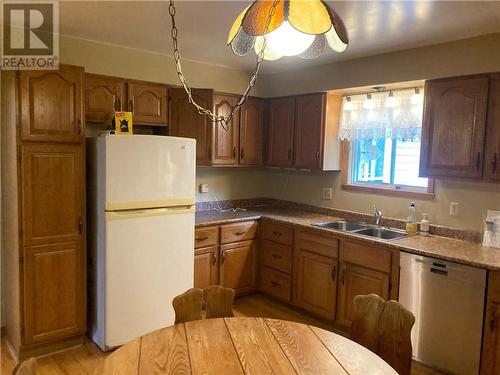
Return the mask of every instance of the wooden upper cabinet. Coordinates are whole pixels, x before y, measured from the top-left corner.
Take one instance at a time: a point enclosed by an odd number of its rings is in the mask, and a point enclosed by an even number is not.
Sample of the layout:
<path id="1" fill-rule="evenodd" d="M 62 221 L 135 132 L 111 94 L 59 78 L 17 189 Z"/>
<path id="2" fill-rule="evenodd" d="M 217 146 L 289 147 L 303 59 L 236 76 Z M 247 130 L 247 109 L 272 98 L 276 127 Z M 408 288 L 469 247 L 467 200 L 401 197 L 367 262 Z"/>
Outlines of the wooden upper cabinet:
<path id="1" fill-rule="evenodd" d="M 226 129 L 219 123 L 213 123 L 213 146 L 212 164 L 217 165 L 234 165 L 238 164 L 239 135 L 239 111 L 237 111 L 234 116 L 230 124 L 228 129 Z M 236 96 L 215 94 L 214 97 L 214 115 L 227 117 L 230 113 L 232 109 L 237 103 L 238 100 Z"/>
<path id="2" fill-rule="evenodd" d="M 166 85 L 148 83 L 128 82 L 127 86 L 128 96 L 128 110 L 133 112 L 133 120 L 134 124 L 162 126 L 168 126 L 168 89 Z"/>
<path id="3" fill-rule="evenodd" d="M 471 76 L 430 81 L 426 83 L 420 166 L 420 175 L 427 177 L 451 177 L 482 178 L 483 153 L 485 134 L 489 78 L 485 76 Z"/>
<path id="4" fill-rule="evenodd" d="M 200 115 L 188 100 L 187 95 L 183 89 L 170 89 L 170 115 L 171 135 L 176 136 L 196 139 L 196 165 L 210 165 L 212 152 L 211 148 L 212 138 L 212 121 L 206 116 Z M 213 108 L 213 90 L 209 89 L 192 89 L 192 93 L 193 97 L 198 104 L 206 108 Z"/>
<path id="5" fill-rule="evenodd" d="M 305 95 L 296 97 L 295 104 L 295 120 L 294 155 L 294 166 L 297 168 L 320 169 L 322 163 L 323 134 L 325 119 L 326 94 L 320 92 L 319 94 Z"/>
<path id="6" fill-rule="evenodd" d="M 25 248 L 24 253 L 23 271 L 24 309 L 24 344 L 33 344 L 72 336 L 85 333 L 86 323 L 86 259 L 84 247 L 81 242 L 72 242 L 70 243 L 45 245 Z"/>
<path id="7" fill-rule="evenodd" d="M 491 78 L 490 82 L 487 125 L 484 164 L 484 174 L 486 179 L 492 181 L 500 181 L 500 75 L 496 75 Z"/>
<path id="8" fill-rule="evenodd" d="M 59 70 L 49 71 L 19 71 L 20 100 L 20 135 L 22 141 L 78 142 L 83 141 L 84 131 L 83 111 L 82 100 L 83 68 L 79 67 L 61 65 Z"/>
<path id="9" fill-rule="evenodd" d="M 244 105 L 241 107 L 240 120 L 239 155 L 239 165 L 262 165 L 263 159 L 263 133 L 265 105 L 264 100 L 256 98 L 248 98 Z"/>
<path id="10" fill-rule="evenodd" d="M 267 164 L 271 166 L 291 167 L 293 164 L 293 145 L 294 123 L 294 111 L 295 99 L 292 97 L 271 99 L 269 106 L 269 131 Z"/>
<path id="11" fill-rule="evenodd" d="M 84 83 L 85 120 L 91 122 L 96 122 L 110 124 L 115 111 L 125 110 L 126 106 L 125 89 L 125 83 L 122 79 L 89 74 L 85 74 Z"/>
<path id="12" fill-rule="evenodd" d="M 85 182 L 84 173 L 84 151 L 81 145 L 28 143 L 21 146 L 22 157 L 21 166 L 22 210 L 23 234 L 23 245 L 28 246 L 83 241 L 85 230 L 84 208 L 85 204 L 84 189 Z"/>

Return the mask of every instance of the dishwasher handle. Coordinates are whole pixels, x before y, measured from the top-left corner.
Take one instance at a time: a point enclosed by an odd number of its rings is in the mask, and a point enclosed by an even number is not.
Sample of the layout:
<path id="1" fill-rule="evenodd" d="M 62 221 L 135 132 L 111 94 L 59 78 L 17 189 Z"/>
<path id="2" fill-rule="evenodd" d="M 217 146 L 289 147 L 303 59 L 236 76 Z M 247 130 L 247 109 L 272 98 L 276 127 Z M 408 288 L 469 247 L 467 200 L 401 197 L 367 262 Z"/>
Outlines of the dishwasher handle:
<path id="1" fill-rule="evenodd" d="M 447 271 L 443 269 L 441 269 L 435 268 L 431 266 L 430 271 L 432 273 L 434 273 L 445 276 L 448 276 L 448 271 Z"/>

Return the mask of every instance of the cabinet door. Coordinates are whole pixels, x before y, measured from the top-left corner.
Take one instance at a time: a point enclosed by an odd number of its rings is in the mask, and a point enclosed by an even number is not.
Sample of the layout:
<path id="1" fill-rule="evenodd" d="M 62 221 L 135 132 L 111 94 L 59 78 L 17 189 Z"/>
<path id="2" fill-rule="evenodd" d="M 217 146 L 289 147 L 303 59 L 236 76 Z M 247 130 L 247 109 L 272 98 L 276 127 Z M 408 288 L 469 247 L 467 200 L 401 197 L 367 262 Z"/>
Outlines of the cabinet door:
<path id="1" fill-rule="evenodd" d="M 295 101 L 295 120 L 294 155 L 294 167 L 298 168 L 319 169 L 321 168 L 324 123 L 325 119 L 325 99 L 326 97 L 324 93 L 298 96 Z"/>
<path id="2" fill-rule="evenodd" d="M 187 95 L 183 89 L 170 89 L 171 100 L 170 115 L 171 135 L 176 136 L 196 139 L 196 161 L 197 165 L 210 165 L 211 161 L 211 141 L 212 123 L 208 117 L 199 114 L 193 106 L 189 103 Z M 192 89 L 192 94 L 195 101 L 200 105 L 206 108 L 213 108 L 213 90 L 205 89 Z"/>
<path id="3" fill-rule="evenodd" d="M 81 334 L 85 333 L 86 309 L 85 299 L 86 295 L 86 258 L 83 246 L 79 243 L 72 242 L 63 244 L 47 245 L 32 247 L 25 247 L 24 254 L 23 278 L 24 300 L 24 338 L 25 344 L 37 343 Z"/>
<path id="4" fill-rule="evenodd" d="M 220 261 L 220 269 L 219 282 L 221 286 L 231 288 L 235 290 L 236 295 L 241 295 L 256 290 L 256 241 L 242 241 L 244 242 L 221 246 Z"/>
<path id="5" fill-rule="evenodd" d="M 452 177 L 481 178 L 482 174 L 483 156 L 489 79 L 485 77 L 461 77 L 449 79 L 430 81 L 426 84 L 424 118 L 423 122 L 420 167 L 420 175 L 427 177 Z"/>
<path id="6" fill-rule="evenodd" d="M 194 266 L 194 288 L 205 288 L 209 286 L 218 284 L 218 266 L 217 268 L 218 261 L 217 257 L 218 249 L 217 247 L 211 247 L 209 248 L 195 249 Z"/>
<path id="7" fill-rule="evenodd" d="M 238 156 L 239 118 L 239 112 L 236 112 L 227 130 L 219 123 L 213 123 L 213 153 L 212 164 L 217 165 L 234 165 L 238 164 Z M 222 116 L 227 117 L 230 113 L 232 109 L 237 103 L 237 99 L 235 96 L 225 95 L 214 95 L 214 113 L 218 116 Z"/>
<path id="8" fill-rule="evenodd" d="M 357 295 L 376 294 L 385 299 L 389 298 L 389 284 L 390 278 L 389 274 L 355 265 L 348 263 L 340 262 L 340 285 L 339 302 L 337 308 L 337 322 L 342 325 L 350 328 L 354 315 L 353 299 Z"/>
<path id="9" fill-rule="evenodd" d="M 168 99 L 168 88 L 163 85 L 159 85 L 143 83 L 128 82 L 128 99 L 129 103 L 128 110 L 133 112 L 133 123 L 136 124 L 162 126 L 167 126 L 168 112 L 167 97 Z"/>
<path id="10" fill-rule="evenodd" d="M 85 121 L 105 123 L 111 125 L 111 121 L 114 115 L 114 112 L 123 110 L 125 105 L 124 81 L 118 78 L 98 76 L 89 74 L 86 74 L 84 79 L 85 109 Z"/>
<path id="11" fill-rule="evenodd" d="M 299 251 L 298 268 L 296 275 L 298 277 L 297 290 L 297 305 L 302 308 L 314 314 L 330 320 L 335 319 L 336 294 L 337 284 L 337 259 L 334 259 L 318 255 L 305 251 Z"/>
<path id="12" fill-rule="evenodd" d="M 293 144 L 294 122 L 294 98 L 280 98 L 270 100 L 269 117 L 269 143 L 268 156 L 267 165 L 274 166 L 291 167 L 293 162 Z"/>
<path id="13" fill-rule="evenodd" d="M 61 66 L 59 70 L 47 71 L 19 71 L 20 100 L 20 115 L 21 137 L 23 141 L 79 142 L 84 139 L 82 95 L 83 68 L 67 66 Z"/>
<path id="14" fill-rule="evenodd" d="M 239 165 L 262 165 L 263 157 L 263 129 L 264 121 L 265 103 L 263 100 L 255 98 L 248 98 L 246 102 L 242 107 L 240 116 L 239 161 Z"/>
<path id="15" fill-rule="evenodd" d="M 83 240 L 84 232 L 84 188 L 85 184 L 84 167 L 83 145 L 27 143 L 22 146 L 21 176 L 22 198 L 23 246 L 42 245 L 52 243 L 77 242 Z"/>
<path id="16" fill-rule="evenodd" d="M 490 79 L 489 97 L 488 112 L 486 144 L 485 147 L 485 163 L 484 168 L 485 176 L 488 180 L 495 181 L 500 181 L 500 76 L 496 75 Z"/>

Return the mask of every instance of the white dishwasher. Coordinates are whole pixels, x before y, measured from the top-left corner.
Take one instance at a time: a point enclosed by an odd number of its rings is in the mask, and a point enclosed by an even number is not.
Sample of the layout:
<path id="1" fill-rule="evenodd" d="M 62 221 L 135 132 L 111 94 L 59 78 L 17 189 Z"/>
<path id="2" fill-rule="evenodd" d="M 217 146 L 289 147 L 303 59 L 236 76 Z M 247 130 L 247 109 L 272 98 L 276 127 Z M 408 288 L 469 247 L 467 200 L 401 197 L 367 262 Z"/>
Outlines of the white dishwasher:
<path id="1" fill-rule="evenodd" d="M 467 266 L 432 258 L 402 253 L 400 259 L 400 278 L 399 301 L 415 315 L 416 321 L 412 331 L 413 358 L 417 361 L 453 374 L 459 374 L 470 375 L 479 373 L 481 343 L 486 279 L 486 271 L 478 268 Z"/>

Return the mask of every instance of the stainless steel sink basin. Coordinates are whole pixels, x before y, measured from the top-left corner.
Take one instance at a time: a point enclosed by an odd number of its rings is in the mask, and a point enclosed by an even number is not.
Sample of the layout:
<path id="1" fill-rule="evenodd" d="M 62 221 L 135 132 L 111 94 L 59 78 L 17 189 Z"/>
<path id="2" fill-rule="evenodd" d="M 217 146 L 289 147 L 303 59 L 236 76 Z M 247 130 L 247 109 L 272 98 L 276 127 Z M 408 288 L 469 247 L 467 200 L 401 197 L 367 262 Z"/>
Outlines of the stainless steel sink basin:
<path id="1" fill-rule="evenodd" d="M 323 222 L 312 224 L 315 226 L 326 228 L 339 230 L 346 231 L 350 232 L 362 229 L 367 228 L 367 225 L 355 222 L 342 220 L 337 220 L 339 221 Z"/>
<path id="2" fill-rule="evenodd" d="M 374 227 L 370 227 L 355 231 L 356 234 L 364 235 L 377 238 L 390 240 L 391 239 L 395 239 L 407 236 L 407 234 L 405 231 L 393 229 Z"/>

